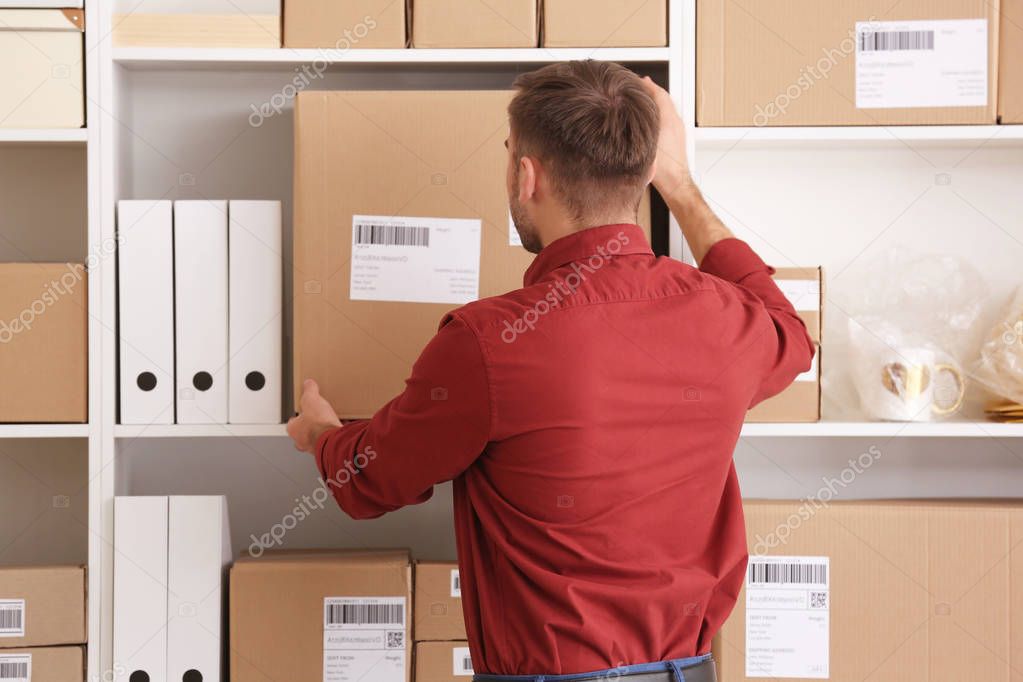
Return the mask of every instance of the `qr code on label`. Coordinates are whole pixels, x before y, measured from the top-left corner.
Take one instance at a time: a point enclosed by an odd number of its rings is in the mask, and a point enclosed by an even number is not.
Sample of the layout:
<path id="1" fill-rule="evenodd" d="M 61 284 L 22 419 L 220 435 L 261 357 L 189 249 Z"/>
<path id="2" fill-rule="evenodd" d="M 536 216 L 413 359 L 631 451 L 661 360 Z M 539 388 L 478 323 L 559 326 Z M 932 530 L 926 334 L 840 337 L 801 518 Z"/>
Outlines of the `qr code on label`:
<path id="1" fill-rule="evenodd" d="M 388 631 L 386 634 L 386 649 L 400 649 L 404 648 L 404 632 L 400 631 Z"/>
<path id="2" fill-rule="evenodd" d="M 809 592 L 809 607 L 812 609 L 827 609 L 827 600 L 828 592 Z"/>

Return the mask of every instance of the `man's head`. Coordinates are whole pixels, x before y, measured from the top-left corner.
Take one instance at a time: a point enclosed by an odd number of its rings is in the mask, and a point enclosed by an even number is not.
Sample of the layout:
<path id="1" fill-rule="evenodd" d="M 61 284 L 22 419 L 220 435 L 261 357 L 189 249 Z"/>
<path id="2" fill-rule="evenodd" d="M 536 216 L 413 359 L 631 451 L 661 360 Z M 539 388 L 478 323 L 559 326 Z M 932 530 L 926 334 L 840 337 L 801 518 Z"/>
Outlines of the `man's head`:
<path id="1" fill-rule="evenodd" d="M 512 215 L 525 247 L 534 254 L 553 239 L 572 231 L 616 222 L 635 222 L 641 197 L 652 177 L 659 131 L 659 110 L 638 76 L 618 64 L 595 61 L 577 61 L 550 65 L 519 77 L 514 84 L 518 91 L 509 107 L 510 122 L 508 187 Z"/>

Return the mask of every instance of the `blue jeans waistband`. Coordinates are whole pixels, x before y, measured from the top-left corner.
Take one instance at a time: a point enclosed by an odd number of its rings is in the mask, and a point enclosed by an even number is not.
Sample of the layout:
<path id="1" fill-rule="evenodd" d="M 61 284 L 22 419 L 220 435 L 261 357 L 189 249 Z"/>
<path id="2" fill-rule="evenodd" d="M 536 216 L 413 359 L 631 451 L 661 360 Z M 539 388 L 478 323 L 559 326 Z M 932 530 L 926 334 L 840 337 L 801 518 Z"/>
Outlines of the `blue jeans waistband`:
<path id="1" fill-rule="evenodd" d="M 619 676 L 682 670 L 711 660 L 711 654 L 705 654 L 700 656 L 656 662 L 636 664 L 601 670 L 579 673 L 552 675 L 539 674 L 535 675 L 511 675 L 475 674 L 472 682 L 578 682 L 588 680 L 605 679 L 611 682 L 615 682 Z"/>

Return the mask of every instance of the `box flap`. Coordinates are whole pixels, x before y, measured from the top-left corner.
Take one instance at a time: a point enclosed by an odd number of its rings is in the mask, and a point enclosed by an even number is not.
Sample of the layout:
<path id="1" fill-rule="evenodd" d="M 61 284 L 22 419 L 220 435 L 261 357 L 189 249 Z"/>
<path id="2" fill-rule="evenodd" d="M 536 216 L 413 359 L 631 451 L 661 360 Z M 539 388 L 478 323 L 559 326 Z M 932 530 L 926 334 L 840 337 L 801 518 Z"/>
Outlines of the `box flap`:
<path id="1" fill-rule="evenodd" d="M 84 11 L 80 9 L 0 9 L 0 31 L 8 30 L 25 31 L 57 31 L 84 32 Z"/>

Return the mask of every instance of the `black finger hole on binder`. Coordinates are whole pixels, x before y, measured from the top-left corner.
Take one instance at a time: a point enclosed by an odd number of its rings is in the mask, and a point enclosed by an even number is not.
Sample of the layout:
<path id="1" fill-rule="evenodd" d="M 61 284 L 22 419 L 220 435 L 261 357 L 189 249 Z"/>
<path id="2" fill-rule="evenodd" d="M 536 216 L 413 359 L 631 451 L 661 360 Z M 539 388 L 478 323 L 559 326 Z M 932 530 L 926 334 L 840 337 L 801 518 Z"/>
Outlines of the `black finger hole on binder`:
<path id="1" fill-rule="evenodd" d="M 152 372 L 141 372 L 137 378 L 137 385 L 139 389 L 145 392 L 152 391 L 157 385 L 157 378 Z M 130 682 L 140 682 L 135 680 L 130 680 Z M 141 682 L 145 682 L 145 680 L 141 680 Z M 146 679 L 148 681 L 148 675 Z"/>
<path id="2" fill-rule="evenodd" d="M 203 682 L 203 675 L 198 671 L 194 669 L 190 669 L 183 674 L 182 678 L 182 682 Z"/>
<path id="3" fill-rule="evenodd" d="M 200 371 L 195 374 L 193 378 L 193 386 L 198 390 L 203 392 L 209 390 L 213 384 L 213 379 L 210 373 L 204 371 Z"/>
<path id="4" fill-rule="evenodd" d="M 150 678 L 149 674 L 141 670 L 137 670 L 132 672 L 129 678 L 129 682 L 150 682 Z"/>
<path id="5" fill-rule="evenodd" d="M 266 380 L 263 374 L 257 371 L 254 371 L 247 374 L 245 378 L 245 383 L 248 388 L 253 391 L 259 391 L 265 386 Z"/>

